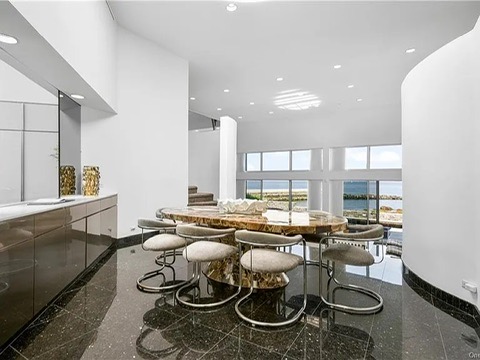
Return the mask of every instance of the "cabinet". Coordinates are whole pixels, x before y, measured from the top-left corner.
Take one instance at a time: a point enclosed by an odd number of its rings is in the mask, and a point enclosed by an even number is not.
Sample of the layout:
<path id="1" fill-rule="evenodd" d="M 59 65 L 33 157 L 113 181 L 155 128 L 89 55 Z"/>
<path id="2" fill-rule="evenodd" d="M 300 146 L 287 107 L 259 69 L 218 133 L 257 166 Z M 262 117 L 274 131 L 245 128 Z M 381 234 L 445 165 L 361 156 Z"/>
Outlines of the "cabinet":
<path id="1" fill-rule="evenodd" d="M 34 221 L 33 216 L 25 218 L 17 219 L 6 224 L 0 224 L 0 345 L 2 344 L 19 329 L 32 319 L 33 313 L 34 267 L 34 239 L 33 241 Z"/>
<path id="2" fill-rule="evenodd" d="M 116 196 L 66 207 L 11 220 L 0 222 L 0 347 L 5 343 L 47 305 L 67 286 L 113 244 L 116 238 L 117 217 Z"/>

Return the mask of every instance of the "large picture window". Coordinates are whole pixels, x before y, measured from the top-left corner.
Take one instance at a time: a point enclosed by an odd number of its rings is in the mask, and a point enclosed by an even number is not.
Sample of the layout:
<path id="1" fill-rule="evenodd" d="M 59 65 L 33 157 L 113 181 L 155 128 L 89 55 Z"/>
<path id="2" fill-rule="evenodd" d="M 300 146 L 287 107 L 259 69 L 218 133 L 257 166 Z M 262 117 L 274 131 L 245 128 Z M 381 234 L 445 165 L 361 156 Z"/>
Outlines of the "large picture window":
<path id="1" fill-rule="evenodd" d="M 290 155 L 288 151 L 281 152 L 268 152 L 262 153 L 262 157 L 263 171 L 289 171 L 289 161 L 290 163 L 289 155 Z"/>

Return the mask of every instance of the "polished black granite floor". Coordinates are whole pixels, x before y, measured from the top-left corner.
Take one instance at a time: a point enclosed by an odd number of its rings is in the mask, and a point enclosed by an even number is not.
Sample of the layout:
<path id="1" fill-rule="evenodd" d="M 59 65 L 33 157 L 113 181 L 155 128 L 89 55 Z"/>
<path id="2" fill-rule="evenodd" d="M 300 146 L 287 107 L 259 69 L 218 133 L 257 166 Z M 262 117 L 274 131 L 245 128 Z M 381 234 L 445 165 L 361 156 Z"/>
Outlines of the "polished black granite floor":
<path id="1" fill-rule="evenodd" d="M 338 278 L 376 289 L 385 300 L 384 310 L 374 316 L 351 315 L 324 309 L 318 303 L 318 267 L 308 266 L 308 300 L 307 315 L 298 323 L 288 328 L 272 330 L 251 327 L 237 319 L 232 303 L 216 311 L 192 311 L 175 304 L 172 295 L 147 294 L 136 290 L 135 279 L 147 271 L 155 268 L 153 253 L 145 253 L 138 245 L 113 251 L 90 272 L 71 286 L 34 322 L 0 354 L 0 359 L 228 359 L 459 359 L 480 358 L 479 334 L 480 328 L 475 318 L 446 304 L 417 288 L 409 286 L 402 277 L 402 265 L 399 259 L 387 256 L 383 262 L 367 268 L 339 267 Z M 266 292 L 257 294 L 254 302 L 247 303 L 242 309 L 258 319 L 289 317 L 301 302 L 301 268 L 288 273 L 291 281 L 285 291 Z M 336 292 L 336 301 L 367 305 L 371 300 L 341 290 Z M 175 265 L 178 277 L 185 276 L 189 269 L 181 258 Z M 316 249 L 310 248 L 309 257 L 316 258 Z M 207 291 L 205 281 L 201 288 Z M 219 289 L 209 287 L 210 292 Z"/>

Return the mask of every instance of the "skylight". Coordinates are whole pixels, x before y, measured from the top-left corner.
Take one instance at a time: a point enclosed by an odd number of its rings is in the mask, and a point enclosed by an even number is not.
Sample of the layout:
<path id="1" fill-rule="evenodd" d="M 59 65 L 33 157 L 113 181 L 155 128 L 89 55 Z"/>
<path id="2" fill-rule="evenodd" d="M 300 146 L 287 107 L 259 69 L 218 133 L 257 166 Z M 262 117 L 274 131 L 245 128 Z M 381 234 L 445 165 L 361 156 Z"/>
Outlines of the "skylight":
<path id="1" fill-rule="evenodd" d="M 313 107 L 317 107 L 321 104 L 321 100 L 317 96 L 306 91 L 302 91 L 298 89 L 283 91 L 279 95 L 275 97 L 274 104 L 281 109 L 294 110 L 305 110 Z"/>

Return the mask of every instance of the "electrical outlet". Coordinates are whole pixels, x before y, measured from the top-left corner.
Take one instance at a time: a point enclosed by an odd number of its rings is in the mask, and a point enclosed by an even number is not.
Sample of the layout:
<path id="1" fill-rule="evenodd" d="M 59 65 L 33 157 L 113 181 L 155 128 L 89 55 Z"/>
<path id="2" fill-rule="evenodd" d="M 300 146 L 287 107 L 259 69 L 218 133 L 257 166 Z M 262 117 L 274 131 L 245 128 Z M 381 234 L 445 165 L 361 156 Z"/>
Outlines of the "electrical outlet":
<path id="1" fill-rule="evenodd" d="M 478 293 L 477 292 L 477 285 L 468 281 L 464 280 L 462 280 L 462 287 L 467 290 L 474 294 Z"/>

